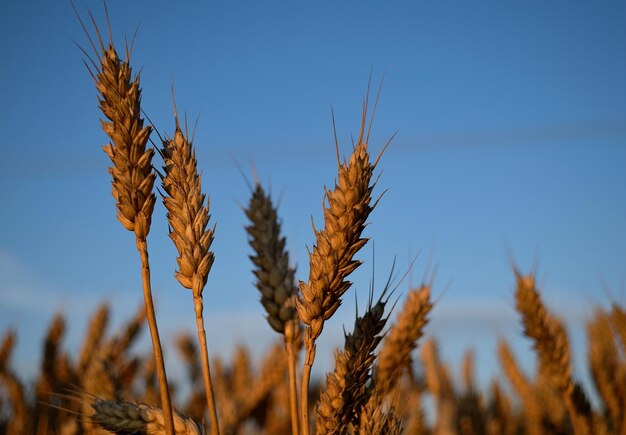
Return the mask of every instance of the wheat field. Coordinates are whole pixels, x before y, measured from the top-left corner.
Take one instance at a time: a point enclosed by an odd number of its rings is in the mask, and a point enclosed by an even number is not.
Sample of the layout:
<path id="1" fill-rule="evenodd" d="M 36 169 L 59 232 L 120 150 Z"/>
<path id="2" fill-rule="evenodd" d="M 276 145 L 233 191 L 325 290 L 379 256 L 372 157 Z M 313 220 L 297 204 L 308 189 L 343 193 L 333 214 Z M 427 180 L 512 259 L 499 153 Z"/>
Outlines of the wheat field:
<path id="1" fill-rule="evenodd" d="M 290 259 L 276 201 L 255 173 L 243 211 L 249 223 L 241 231 L 246 233 L 251 248 L 250 267 L 269 329 L 275 332 L 275 342 L 258 362 L 242 344 L 229 361 L 211 352 L 205 329 L 204 306 L 211 296 L 203 293 L 217 253 L 211 249 L 219 228 L 211 216 L 209 195 L 217 186 L 204 185 L 187 120 L 181 121 L 172 89 L 174 132 L 170 137 L 146 118 L 141 99 L 141 75 L 132 63 L 132 40 L 121 50 L 113 44 L 109 26 L 98 26 L 90 13 L 87 20 L 76 12 L 87 38 L 83 48 L 86 71 L 93 78 L 102 116 L 102 129 L 109 139 L 103 150 L 110 159 L 109 170 L 118 221 L 134 236 L 138 254 L 144 306 L 118 330 L 110 331 L 111 307 L 104 302 L 91 315 L 78 351 L 72 354 L 65 348 L 66 319 L 59 313 L 50 324 L 41 350 L 37 379 L 22 379 L 11 358 L 19 331 L 5 330 L 0 337 L 0 433 L 13 434 L 305 434 L 538 434 L 626 434 L 626 308 L 615 300 L 609 309 L 598 308 L 587 324 L 587 367 L 595 389 L 588 392 L 574 374 L 570 339 L 559 311 L 545 304 L 534 271 L 523 272 L 514 263 L 510 273 L 516 289 L 511 296 L 519 317 L 519 331 L 532 345 L 537 371 L 525 373 L 507 340 L 501 340 L 494 358 L 505 375 L 484 388 L 476 381 L 473 352 L 468 351 L 461 362 L 443 361 L 436 340 L 424 332 L 427 324 L 437 316 L 439 290 L 431 278 L 404 289 L 392 270 L 384 288 L 370 287 L 367 302 L 344 332 L 344 343 L 333 355 L 333 369 L 322 378 L 312 376 L 319 338 L 353 287 L 350 276 L 363 262 L 358 254 L 376 234 L 366 234 L 366 226 L 385 203 L 378 177 L 389 143 L 370 144 L 370 134 L 381 91 L 367 89 L 357 136 L 343 159 L 344 148 L 337 144 L 335 181 L 320 180 L 323 222 L 313 225 L 314 244 L 309 248 L 308 277 L 297 273 Z M 174 342 L 162 342 L 153 300 L 148 238 L 151 231 L 167 232 L 176 250 L 176 278 L 181 287 L 179 297 L 190 299 L 188 316 L 196 321 L 196 330 L 181 333 Z M 177 354 L 185 363 L 186 377 L 182 382 L 168 379 L 163 354 Z M 163 201 L 169 228 L 151 228 L 156 201 Z M 132 347 L 143 330 L 149 331 L 152 352 L 139 355 Z"/>

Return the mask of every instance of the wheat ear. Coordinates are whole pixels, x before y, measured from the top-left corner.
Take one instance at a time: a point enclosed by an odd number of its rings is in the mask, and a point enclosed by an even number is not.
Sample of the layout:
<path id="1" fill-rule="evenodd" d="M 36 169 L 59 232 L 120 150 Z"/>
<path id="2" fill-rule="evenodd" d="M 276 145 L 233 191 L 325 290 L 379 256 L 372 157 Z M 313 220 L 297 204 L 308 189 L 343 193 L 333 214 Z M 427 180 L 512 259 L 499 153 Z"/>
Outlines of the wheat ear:
<path id="1" fill-rule="evenodd" d="M 537 290 L 535 284 L 534 276 L 530 275 L 524 276 L 519 271 L 515 270 L 517 284 L 515 293 L 516 307 L 521 316 L 525 335 L 532 339 L 539 359 L 539 371 L 547 378 L 549 383 L 562 395 L 574 429 L 577 435 L 587 433 L 587 422 L 584 421 L 584 417 L 578 414 L 573 399 L 574 385 L 571 374 L 570 354 L 568 342 L 563 324 L 549 313 L 545 307 Z"/>
<path id="2" fill-rule="evenodd" d="M 367 243 L 367 239 L 361 237 L 366 221 L 377 202 L 372 203 L 371 194 L 375 184 L 372 180 L 373 172 L 380 156 L 372 164 L 368 150 L 369 128 L 365 136 L 367 113 L 367 100 L 363 107 L 361 129 L 358 139 L 348 162 L 340 162 L 337 149 L 338 176 L 334 189 L 324 194 L 329 205 L 323 204 L 324 218 L 324 229 L 320 231 L 314 230 L 316 239 L 314 248 L 309 254 L 309 277 L 307 282 L 300 281 L 301 296 L 295 304 L 301 319 L 306 326 L 304 341 L 305 345 L 305 356 L 301 390 L 301 422 L 303 435 L 309 435 L 308 402 L 308 389 L 311 371 L 315 356 L 315 342 L 321 333 L 325 321 L 333 315 L 340 305 L 342 296 L 349 288 L 351 284 L 346 278 L 360 265 L 360 261 L 354 260 L 355 254 Z"/>
<path id="3" fill-rule="evenodd" d="M 486 435 L 499 435 L 504 434 L 509 435 L 513 435 L 517 430 L 513 413 L 510 399 L 502 389 L 500 383 L 494 379 L 490 385 L 490 390 L 489 410 L 487 414 Z"/>
<path id="4" fill-rule="evenodd" d="M 382 338 L 382 332 L 387 319 L 384 315 L 387 300 L 383 299 L 386 293 L 387 288 L 374 305 L 371 292 L 367 309 L 363 315 L 356 318 L 353 332 L 345 335 L 344 349 L 336 353 L 334 371 L 328 374 L 326 380 L 326 389 L 321 393 L 316 412 L 317 416 L 316 421 L 317 434 L 345 433 L 350 423 L 358 424 L 358 412 L 366 403 L 371 392 L 367 385 L 371 378 L 372 367 L 376 357 L 374 352 Z"/>
<path id="5" fill-rule="evenodd" d="M 614 327 L 614 330 L 619 338 L 623 353 L 626 353 L 626 309 L 622 306 L 614 302 L 612 305 L 610 316 Z"/>
<path id="6" fill-rule="evenodd" d="M 103 303 L 98 308 L 95 313 L 92 314 L 78 359 L 77 370 L 79 375 L 85 372 L 90 363 L 98 351 L 103 340 L 108 322 L 110 313 L 109 305 Z"/>
<path id="7" fill-rule="evenodd" d="M 612 421 L 617 433 L 623 433 L 620 429 L 622 416 L 626 404 L 622 402 L 620 391 L 621 382 L 618 352 L 611 327 L 609 315 L 603 311 L 597 310 L 594 317 L 587 323 L 588 349 L 588 362 L 595 386 L 603 403 Z"/>
<path id="8" fill-rule="evenodd" d="M 267 313 L 266 319 L 274 330 L 283 335 L 289 362 L 289 388 L 292 431 L 294 435 L 299 433 L 296 376 L 296 362 L 302 339 L 302 328 L 295 305 L 299 288 L 295 284 L 295 269 L 289 266 L 289 257 L 285 248 L 286 240 L 280 234 L 281 228 L 276 209 L 270 198 L 258 181 L 245 212 L 251 223 L 246 229 L 249 235 L 249 242 L 255 252 L 250 257 L 255 266 L 256 286 L 261 294 L 261 302 Z"/>
<path id="9" fill-rule="evenodd" d="M 422 284 L 419 288 L 410 290 L 394 324 L 386 335 L 379 353 L 376 375 L 376 388 L 382 392 L 388 392 L 394 389 L 403 371 L 411 368 L 412 362 L 411 355 L 423 333 L 423 329 L 427 322 L 427 316 L 433 306 L 430 300 L 430 284 Z"/>
<path id="10" fill-rule="evenodd" d="M 354 425 L 357 429 L 353 432 L 357 435 L 400 435 L 403 429 L 402 420 L 396 416 L 394 408 L 384 409 L 384 393 L 374 390 L 364 405 L 360 408 L 358 425 Z"/>
<path id="11" fill-rule="evenodd" d="M 130 402 L 98 399 L 93 402 L 92 407 L 95 412 L 91 416 L 92 420 L 103 428 L 117 434 L 127 434 L 164 435 L 167 433 L 165 425 L 164 414 L 161 409 L 143 404 L 139 404 Z M 174 412 L 173 419 L 173 427 L 175 435 L 200 435 L 203 433 L 201 428 L 191 419 Z"/>
<path id="12" fill-rule="evenodd" d="M 146 147 L 151 131 L 150 126 L 144 126 L 144 121 L 141 117 L 141 94 L 139 74 L 133 75 L 130 63 L 130 49 L 126 47 L 126 60 L 121 61 L 113 43 L 105 2 L 109 39 L 109 44 L 106 48 L 93 16 L 89 13 L 98 37 L 99 49 L 95 45 L 78 14 L 78 18 L 96 55 L 101 60 L 97 65 L 90 57 L 91 66 L 84 62 L 96 83 L 99 94 L 99 106 L 106 119 L 101 122 L 103 130 L 112 141 L 102 148 L 110 158 L 113 165 L 109 169 L 112 179 L 112 193 L 116 203 L 118 219 L 127 230 L 134 232 L 141 263 L 141 271 L 144 300 L 151 337 L 167 431 L 171 435 L 173 431 L 173 425 L 170 396 L 152 296 L 147 238 L 150 228 L 152 214 L 156 198 L 153 189 L 155 178 L 152 165 L 154 150 Z"/>
<path id="13" fill-rule="evenodd" d="M 14 330 L 10 329 L 5 332 L 5 333 L 0 346 L 0 373 L 7 366 L 13 350 L 15 344 L 16 338 L 16 334 Z"/>
<path id="14" fill-rule="evenodd" d="M 7 433 L 14 433 L 19 434 L 24 433 L 29 433 L 30 427 L 29 411 L 26 400 L 26 395 L 22 384 L 10 368 L 10 361 L 16 340 L 16 334 L 12 329 L 6 332 L 0 347 L 0 383 L 4 384 L 7 396 L 12 406 L 12 413 L 5 429 Z"/>
<path id="15" fill-rule="evenodd" d="M 500 364 L 509 382 L 522 401 L 525 421 L 526 426 L 525 430 L 530 435 L 538 435 L 543 432 L 541 427 L 542 413 L 540 406 L 537 400 L 533 386 L 519 366 L 514 356 L 512 351 L 506 341 L 502 340 L 498 343 L 498 352 Z"/>
<path id="16" fill-rule="evenodd" d="M 134 316 L 123 326 L 122 330 L 111 338 L 105 346 L 106 350 L 105 353 L 107 358 L 114 362 L 122 358 L 124 354 L 137 338 L 146 320 L 146 312 L 144 306 L 140 306 Z"/>
<path id="17" fill-rule="evenodd" d="M 202 193 L 200 177 L 197 168 L 197 162 L 192 144 L 182 132 L 179 123 L 177 115 L 175 112 L 176 127 L 174 137 L 163 142 L 162 154 L 165 162 L 165 175 L 161 178 L 165 194 L 163 201 L 167 209 L 167 216 L 170 227 L 169 234 L 179 254 L 177 260 L 179 268 L 176 272 L 176 277 L 182 286 L 192 290 L 195 315 L 202 364 L 205 389 L 211 422 L 211 430 L 213 434 L 220 434 L 211 377 L 203 313 L 203 292 L 215 255 L 209 250 L 214 238 L 214 228 L 207 228 L 210 219 L 208 198 Z"/>
<path id="18" fill-rule="evenodd" d="M 288 363 L 285 353 L 281 351 L 282 344 L 277 343 L 268 350 L 261 363 L 261 368 L 254 378 L 250 378 L 248 352 L 243 348 L 239 348 L 233 363 L 232 390 L 228 392 L 235 397 L 234 407 L 225 419 L 224 433 L 238 433 L 238 429 L 269 396 L 279 383 L 283 382 Z"/>
<path id="19" fill-rule="evenodd" d="M 454 416 L 457 414 L 456 397 L 448 367 L 440 360 L 438 353 L 437 345 L 434 339 L 430 338 L 424 342 L 421 348 L 422 359 L 424 368 L 426 385 L 434 399 L 437 417 L 436 422 L 435 433 L 455 433 L 454 425 Z"/>

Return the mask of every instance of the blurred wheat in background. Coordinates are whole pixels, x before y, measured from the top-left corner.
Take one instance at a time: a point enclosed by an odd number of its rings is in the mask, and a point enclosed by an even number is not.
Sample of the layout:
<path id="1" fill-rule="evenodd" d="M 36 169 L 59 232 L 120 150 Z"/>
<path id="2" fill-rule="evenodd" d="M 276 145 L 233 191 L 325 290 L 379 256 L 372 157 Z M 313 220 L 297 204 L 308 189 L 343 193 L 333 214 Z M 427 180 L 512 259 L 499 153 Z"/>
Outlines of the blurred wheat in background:
<path id="1" fill-rule="evenodd" d="M 476 381 L 474 353 L 469 349 L 461 361 L 444 361 L 436 340 L 426 332 L 427 324 L 438 317 L 438 303 L 446 292 L 435 284 L 434 273 L 416 285 L 408 284 L 392 269 L 382 289 L 372 276 L 366 302 L 356 310 L 352 328 L 343 332 L 343 345 L 334 351 L 332 369 L 322 378 L 312 375 L 318 352 L 318 340 L 332 325 L 330 321 L 353 289 L 353 273 L 364 262 L 356 255 L 379 234 L 367 231 L 367 226 L 385 204 L 384 188 L 379 188 L 379 177 L 389 143 L 370 144 L 370 135 L 380 94 L 371 103 L 369 86 L 365 92 L 358 135 L 349 148 L 335 142 L 336 175 L 334 182 L 320 180 L 322 222 L 312 222 L 313 244 L 308 250 L 308 277 L 298 272 L 290 258 L 276 200 L 255 172 L 249 187 L 249 200 L 241 212 L 249 220 L 244 229 L 252 251 L 249 265 L 269 329 L 278 334 L 261 359 L 253 357 L 246 346 L 238 344 L 230 361 L 208 350 L 204 308 L 211 295 L 203 293 L 219 251 L 212 251 L 213 241 L 220 236 L 209 212 L 209 193 L 221 189 L 203 182 L 191 135 L 173 103 L 174 136 L 160 135 L 160 127 L 146 124 L 141 98 L 140 74 L 130 66 L 134 39 L 126 43 L 122 57 L 114 43 L 107 12 L 106 35 L 91 13 L 85 23 L 76 12 L 89 43 L 83 51 L 85 64 L 95 84 L 103 117 L 101 125 L 111 142 L 102 148 L 111 161 L 112 190 L 119 222 L 134 235 L 139 255 L 144 304 L 118 331 L 110 329 L 111 307 L 103 302 L 91 315 L 78 350 L 72 351 L 63 343 L 67 333 L 66 317 L 59 312 L 50 323 L 41 351 L 39 369 L 35 379 L 22 379 L 12 358 L 20 331 L 6 330 L 0 338 L 0 432 L 8 434 L 258 434 L 464 434 L 512 435 L 521 434 L 626 434 L 626 308 L 616 299 L 609 308 L 598 307 L 586 324 L 587 368 L 594 388 L 585 387 L 573 368 L 571 340 L 558 309 L 546 305 L 534 271 L 526 274 L 513 265 L 510 278 L 516 289 L 509 296 L 519 316 L 519 334 L 525 335 L 536 360 L 535 372 L 524 371 L 506 338 L 502 338 L 494 355 L 504 377 L 494 373 L 488 386 Z M 161 342 L 157 326 L 159 315 L 152 300 L 151 272 L 147 239 L 150 231 L 168 234 L 176 249 L 175 278 L 190 294 L 181 291 L 179 297 L 190 299 L 187 315 L 195 319 L 196 332 L 183 331 L 175 340 Z M 186 368 L 185 379 L 168 379 L 164 356 L 177 354 Z M 157 228 L 151 223 L 158 193 L 167 211 L 167 228 Z M 152 341 L 151 352 L 138 352 L 132 346 L 147 325 Z M 163 189 L 154 188 L 158 176 Z M 155 131 L 161 146 L 155 145 Z"/>

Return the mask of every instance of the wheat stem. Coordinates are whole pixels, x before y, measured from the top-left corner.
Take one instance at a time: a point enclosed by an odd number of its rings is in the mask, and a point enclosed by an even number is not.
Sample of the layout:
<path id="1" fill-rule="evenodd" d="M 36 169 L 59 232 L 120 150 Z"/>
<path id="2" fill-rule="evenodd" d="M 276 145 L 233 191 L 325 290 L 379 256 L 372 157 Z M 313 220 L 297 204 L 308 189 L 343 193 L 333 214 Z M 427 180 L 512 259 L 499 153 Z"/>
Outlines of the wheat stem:
<path id="1" fill-rule="evenodd" d="M 294 348 L 294 343 L 290 341 L 286 341 L 286 350 L 288 358 L 289 393 L 292 434 L 295 435 L 299 435 L 298 408 L 297 399 L 296 368 L 297 352 Z"/>
<path id="2" fill-rule="evenodd" d="M 168 435 L 174 435 L 174 430 L 173 415 L 166 374 L 162 349 L 160 341 L 151 289 L 150 270 L 147 246 L 147 242 L 145 238 L 136 237 L 136 242 L 137 248 L 140 254 L 142 266 L 142 280 L 144 299 L 148 323 L 152 342 L 154 357 L 159 383 L 160 393 L 163 410 L 165 427 Z"/>
<path id="3" fill-rule="evenodd" d="M 199 344 L 200 342 L 200 352 L 202 364 L 203 377 L 206 397 L 210 415 L 211 425 L 211 433 L 214 435 L 220 435 L 216 406 L 211 378 L 210 367 L 208 353 L 208 347 L 206 339 L 206 333 L 204 328 L 203 311 L 203 299 L 201 294 L 194 292 L 194 307 L 196 315 L 196 322 Z"/>
<path id="4" fill-rule="evenodd" d="M 306 348 L 305 359 L 303 368 L 303 372 L 301 388 L 301 403 L 300 401 L 302 419 L 301 423 L 303 435 L 309 435 L 310 431 L 309 426 L 308 403 L 308 393 L 312 366 L 315 358 L 316 348 L 315 343 L 309 344 L 309 339 L 305 337 Z M 307 337 L 309 332 L 307 329 L 306 333 Z"/>

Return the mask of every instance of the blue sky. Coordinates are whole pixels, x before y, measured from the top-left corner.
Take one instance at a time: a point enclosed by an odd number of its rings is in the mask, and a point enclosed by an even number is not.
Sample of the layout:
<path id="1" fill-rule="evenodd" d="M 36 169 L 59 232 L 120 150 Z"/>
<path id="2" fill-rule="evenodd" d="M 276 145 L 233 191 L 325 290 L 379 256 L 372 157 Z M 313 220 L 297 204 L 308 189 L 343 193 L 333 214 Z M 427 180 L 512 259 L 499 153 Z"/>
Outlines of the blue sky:
<path id="1" fill-rule="evenodd" d="M 456 363 L 466 347 L 478 349 L 477 364 L 482 380 L 498 373 L 494 343 L 499 335 L 510 339 L 526 367 L 533 368 L 529 342 L 522 338 L 512 300 L 514 281 L 507 258 L 508 249 L 524 271 L 538 259 L 541 284 L 548 304 L 569 321 L 580 376 L 584 376 L 583 322 L 596 304 L 606 305 L 612 297 L 626 304 L 626 29 L 626 6 L 621 2 L 215 2 L 109 1 L 114 38 L 118 45 L 140 25 L 132 60 L 143 81 L 143 107 L 160 131 L 171 134 L 173 126 L 170 86 L 174 79 L 179 111 L 185 110 L 192 125 L 199 116 L 195 140 L 205 190 L 210 196 L 213 221 L 217 223 L 214 266 L 205 292 L 209 347 L 227 356 L 237 341 L 244 341 L 257 353 L 275 337 L 266 324 L 253 282 L 242 207 L 250 195 L 234 161 L 250 174 L 251 163 L 279 202 L 284 233 L 300 280 L 307 277 L 306 247 L 313 243 L 310 218 L 320 227 L 323 187 L 332 185 L 336 169 L 330 110 L 334 109 L 342 154 L 349 155 L 351 135 L 358 133 L 361 105 L 371 70 L 375 86 L 386 75 L 370 144 L 375 154 L 396 130 L 400 132 L 381 160 L 378 193 L 388 190 L 372 215 L 366 233 L 372 240 L 360 255 L 364 262 L 342 307 L 324 330 L 317 363 L 320 369 L 330 366 L 332 348 L 341 342 L 342 325 L 352 328 L 355 292 L 363 302 L 375 267 L 377 289 L 383 285 L 395 255 L 402 273 L 415 253 L 421 253 L 408 281 L 399 286 L 401 291 L 420 280 L 430 263 L 438 266 L 435 294 L 439 297 L 428 332 L 440 339 L 443 356 Z M 141 302 L 140 277 L 133 237 L 116 220 L 107 167 L 108 159 L 99 147 L 108 141 L 99 127 L 96 91 L 74 42 L 89 47 L 68 2 L 4 2 L 0 7 L 0 30 L 4 59 L 0 74 L 1 181 L 0 284 L 0 331 L 14 326 L 19 335 L 18 361 L 26 374 L 34 372 L 44 329 L 56 310 L 69 316 L 68 348 L 76 349 L 89 314 L 103 299 L 112 303 L 115 323 L 127 318 Z M 149 241 L 158 318 L 166 342 L 183 328 L 193 328 L 191 297 L 173 278 L 175 251 L 166 234 L 165 208 L 157 206 Z M 104 27 L 103 7 L 99 1 L 79 1 L 76 6 L 84 18 L 88 6 Z M 167 362 L 175 371 L 176 359 L 171 355 Z"/>

